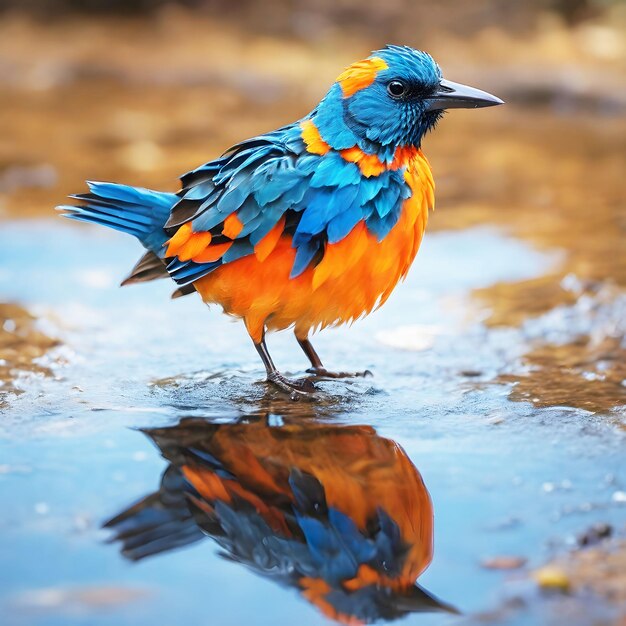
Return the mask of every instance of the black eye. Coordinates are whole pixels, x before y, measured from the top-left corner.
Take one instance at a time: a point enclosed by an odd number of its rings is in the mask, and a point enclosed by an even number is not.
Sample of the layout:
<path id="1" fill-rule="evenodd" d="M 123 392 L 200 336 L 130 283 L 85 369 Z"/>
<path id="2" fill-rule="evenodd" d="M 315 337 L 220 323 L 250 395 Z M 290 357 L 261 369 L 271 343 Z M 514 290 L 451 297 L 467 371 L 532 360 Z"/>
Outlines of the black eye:
<path id="1" fill-rule="evenodd" d="M 388 94 L 394 98 L 400 98 L 407 94 L 408 89 L 406 85 L 402 81 L 398 80 L 393 80 L 388 83 L 387 88 Z"/>

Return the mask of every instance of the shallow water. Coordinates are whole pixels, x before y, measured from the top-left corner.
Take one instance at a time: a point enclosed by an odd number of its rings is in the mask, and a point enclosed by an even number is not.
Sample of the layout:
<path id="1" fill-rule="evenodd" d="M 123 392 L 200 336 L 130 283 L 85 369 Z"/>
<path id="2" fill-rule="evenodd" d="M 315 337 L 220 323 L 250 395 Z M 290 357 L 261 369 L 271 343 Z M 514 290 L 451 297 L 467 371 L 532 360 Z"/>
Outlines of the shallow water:
<path id="1" fill-rule="evenodd" d="M 332 366 L 369 368 L 373 378 L 321 383 L 317 401 L 292 403 L 262 383 L 262 369 L 242 327 L 193 297 L 169 301 L 170 285 L 164 282 L 118 290 L 117 283 L 140 252 L 135 242 L 117 234 L 50 221 L 5 223 L 0 234 L 2 294 L 37 313 L 39 331 L 62 342 L 35 360 L 40 369 L 12 380 L 0 426 L 0 491 L 4 511 L 0 539 L 0 610 L 7 624 L 124 624 L 149 623 L 292 624 L 295 616 L 308 624 L 327 623 L 321 612 L 292 586 L 220 556 L 217 544 L 210 538 L 131 563 L 101 524 L 158 488 L 167 463 L 140 429 L 175 425 L 189 416 L 224 425 L 236 422 L 270 433 L 297 428 L 327 428 L 332 436 L 346 426 L 372 426 L 378 437 L 398 443 L 421 474 L 434 507 L 434 559 L 418 581 L 426 590 L 464 614 L 421 613 L 408 616 L 405 623 L 435 624 L 480 620 L 479 614 L 521 596 L 526 604 L 498 617 L 502 623 L 526 623 L 536 611 L 547 620 L 551 609 L 535 599 L 523 573 L 490 571 L 479 566 L 482 559 L 503 554 L 524 557 L 531 568 L 571 545 L 574 536 L 598 520 L 619 527 L 624 519 L 623 431 L 619 427 L 619 409 L 591 411 L 514 397 L 515 379 L 530 376 L 523 359 L 532 336 L 565 343 L 571 338 L 560 317 L 548 314 L 529 322 L 528 328 L 490 328 L 473 292 L 497 283 L 530 280 L 549 273 L 563 259 L 563 251 L 541 252 L 491 227 L 429 234 L 409 277 L 382 310 L 349 328 L 323 332 L 314 344 Z M 302 373 L 306 363 L 289 332 L 269 337 L 273 358 L 287 372 Z M 567 308 L 570 318 L 587 320 L 600 333 L 606 323 Z M 617 301 L 612 298 L 603 310 L 610 319 Z M 590 614 L 604 614 L 605 607 L 590 603 Z M 342 468 L 346 463 L 340 454 L 331 462 Z M 32 256 L 31 241 L 38 241 L 38 256 Z"/>

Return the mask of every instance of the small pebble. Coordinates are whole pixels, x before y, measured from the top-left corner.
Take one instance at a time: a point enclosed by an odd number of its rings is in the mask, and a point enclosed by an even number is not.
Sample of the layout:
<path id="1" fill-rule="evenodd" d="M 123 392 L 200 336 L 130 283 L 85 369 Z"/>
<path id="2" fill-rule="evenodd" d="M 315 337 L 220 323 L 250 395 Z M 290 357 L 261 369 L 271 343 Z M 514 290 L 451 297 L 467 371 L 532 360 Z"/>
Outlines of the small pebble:
<path id="1" fill-rule="evenodd" d="M 570 581 L 568 576 L 564 570 L 559 567 L 547 565 L 537 570 L 533 573 L 533 578 L 540 588 L 548 590 L 553 590 L 567 592 L 570 588 Z"/>
<path id="2" fill-rule="evenodd" d="M 583 533 L 576 538 L 579 546 L 587 546 L 595 544 L 606 538 L 610 537 L 613 533 L 613 529 L 611 525 L 604 523 L 598 523 L 593 525 Z"/>
<path id="3" fill-rule="evenodd" d="M 509 570 L 518 569 L 526 565 L 527 559 L 523 557 L 513 556 L 497 556 L 491 558 L 483 559 L 481 562 L 481 566 L 486 569 L 499 570 Z"/>

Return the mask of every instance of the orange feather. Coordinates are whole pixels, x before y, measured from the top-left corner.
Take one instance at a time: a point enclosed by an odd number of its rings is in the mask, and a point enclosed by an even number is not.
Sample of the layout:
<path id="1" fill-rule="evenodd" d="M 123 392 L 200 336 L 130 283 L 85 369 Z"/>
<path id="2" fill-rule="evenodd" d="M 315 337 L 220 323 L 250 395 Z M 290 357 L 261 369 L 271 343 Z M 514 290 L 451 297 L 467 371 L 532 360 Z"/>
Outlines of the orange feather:
<path id="1" fill-rule="evenodd" d="M 255 246 L 254 250 L 256 258 L 262 263 L 274 249 L 283 232 L 285 224 L 285 217 L 283 216 L 267 235 Z"/>
<path id="2" fill-rule="evenodd" d="M 233 241 L 230 242 L 210 245 L 203 251 L 193 257 L 192 260 L 197 263 L 207 263 L 214 262 L 220 259 L 232 245 Z"/>
<path id="3" fill-rule="evenodd" d="M 355 163 L 358 165 L 361 172 L 365 177 L 377 176 L 386 170 L 387 168 L 386 164 L 380 161 L 377 155 L 364 153 L 359 147 L 355 146 L 351 148 L 342 150 L 341 149 L 340 153 L 344 160 Z"/>
<path id="4" fill-rule="evenodd" d="M 232 213 L 225 219 L 222 232 L 226 237 L 235 240 L 243 228 L 243 224 L 240 220 L 236 213 Z"/>
<path id="5" fill-rule="evenodd" d="M 198 233 L 192 233 L 188 240 L 179 248 L 176 254 L 181 261 L 187 261 L 198 255 L 210 245 L 212 238 L 211 232 L 200 232 Z"/>
<path id="6" fill-rule="evenodd" d="M 343 93 L 344 98 L 350 97 L 360 90 L 371 85 L 374 81 L 378 72 L 388 68 L 387 63 L 382 59 L 378 57 L 373 57 L 355 63 L 351 65 L 342 72 L 337 79 Z"/>
<path id="7" fill-rule="evenodd" d="M 192 226 L 189 221 L 181 226 L 166 244 L 168 245 L 166 252 L 166 257 L 171 257 L 175 256 L 184 243 L 188 240 L 192 233 Z"/>
<path id="8" fill-rule="evenodd" d="M 309 153 L 323 155 L 329 152 L 330 146 L 323 140 L 317 127 L 311 119 L 302 121 L 301 126 L 302 132 L 301 136 L 306 146 Z"/>

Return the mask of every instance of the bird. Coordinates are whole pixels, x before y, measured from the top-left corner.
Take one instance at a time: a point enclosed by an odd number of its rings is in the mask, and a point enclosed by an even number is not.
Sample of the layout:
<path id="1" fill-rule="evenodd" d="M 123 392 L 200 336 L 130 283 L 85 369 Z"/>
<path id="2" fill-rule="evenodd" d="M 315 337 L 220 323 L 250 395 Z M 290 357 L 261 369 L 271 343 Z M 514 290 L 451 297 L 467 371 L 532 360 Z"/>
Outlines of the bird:
<path id="1" fill-rule="evenodd" d="M 481 90 L 447 80 L 431 54 L 406 46 L 388 45 L 344 69 L 316 107 L 299 121 L 239 142 L 218 157 L 181 176 L 181 189 L 175 194 L 108 182 L 88 182 L 89 192 L 69 196 L 79 203 L 57 207 L 66 218 L 100 224 L 135 236 L 147 250 L 121 285 L 169 277 L 178 284 L 173 298 L 197 292 L 205 303 L 220 305 L 226 314 L 242 320 L 265 368 L 268 381 L 294 399 L 316 392 L 314 380 L 371 374 L 367 371 L 353 373 L 328 370 L 310 342 L 311 333 L 329 327 L 351 323 L 383 305 L 399 282 L 406 275 L 418 251 L 434 201 L 434 184 L 430 166 L 422 150 L 423 135 L 432 130 L 448 108 L 478 108 L 504 104 L 500 98 Z M 309 377 L 290 379 L 277 369 L 266 345 L 266 332 L 290 329 L 310 362 Z"/>
<path id="2" fill-rule="evenodd" d="M 368 623 L 399 618 L 413 612 L 437 611 L 458 612 L 415 582 L 433 560 L 433 506 L 420 473 L 397 442 L 379 436 L 371 425 L 322 423 L 309 419 L 284 419 L 280 426 L 271 425 L 267 415 L 246 415 L 244 421 L 214 423 L 202 418 L 184 418 L 173 426 L 144 429 L 144 434 L 152 440 L 168 463 L 157 491 L 126 508 L 102 525 L 113 533 L 108 540 L 120 542 L 123 556 L 134 562 L 211 538 L 221 547 L 220 555 L 288 588 L 292 588 L 326 616 L 346 624 Z"/>

